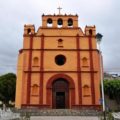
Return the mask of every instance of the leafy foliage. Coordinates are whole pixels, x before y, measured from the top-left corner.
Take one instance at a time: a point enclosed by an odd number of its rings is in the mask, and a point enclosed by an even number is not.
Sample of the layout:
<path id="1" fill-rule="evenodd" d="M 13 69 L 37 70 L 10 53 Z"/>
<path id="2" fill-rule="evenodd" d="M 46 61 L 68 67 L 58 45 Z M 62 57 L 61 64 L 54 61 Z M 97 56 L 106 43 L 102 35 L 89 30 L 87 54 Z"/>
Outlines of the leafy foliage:
<path id="1" fill-rule="evenodd" d="M 104 88 L 105 94 L 107 94 L 108 95 L 110 99 L 115 99 L 118 104 L 120 103 L 120 80 L 104 80 Z"/>
<path id="2" fill-rule="evenodd" d="M 16 75 L 12 73 L 10 73 L 0 76 L 0 100 L 6 103 L 8 103 L 10 100 L 13 101 L 15 100 L 15 96 L 16 82 Z"/>

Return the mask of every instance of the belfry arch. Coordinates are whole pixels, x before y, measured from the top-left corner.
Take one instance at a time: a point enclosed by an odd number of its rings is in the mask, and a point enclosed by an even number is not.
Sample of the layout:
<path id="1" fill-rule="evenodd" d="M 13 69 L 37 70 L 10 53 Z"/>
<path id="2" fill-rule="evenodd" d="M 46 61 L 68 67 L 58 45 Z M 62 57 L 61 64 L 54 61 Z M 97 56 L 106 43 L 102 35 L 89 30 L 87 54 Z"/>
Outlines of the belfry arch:
<path id="1" fill-rule="evenodd" d="M 47 87 L 47 97 L 46 95 L 47 104 L 51 106 L 49 107 L 56 108 L 71 108 L 73 104 L 74 106 L 75 104 L 75 85 L 73 79 L 69 76 L 65 74 L 57 74 L 53 76 L 48 80 L 46 87 Z M 65 101 L 63 101 L 63 105 L 65 102 L 65 105 L 61 106 L 57 105 L 58 100 L 57 102 L 56 99 L 59 99 L 60 95 L 62 97 L 64 97 Z M 60 88 L 60 85 L 64 87 Z"/>

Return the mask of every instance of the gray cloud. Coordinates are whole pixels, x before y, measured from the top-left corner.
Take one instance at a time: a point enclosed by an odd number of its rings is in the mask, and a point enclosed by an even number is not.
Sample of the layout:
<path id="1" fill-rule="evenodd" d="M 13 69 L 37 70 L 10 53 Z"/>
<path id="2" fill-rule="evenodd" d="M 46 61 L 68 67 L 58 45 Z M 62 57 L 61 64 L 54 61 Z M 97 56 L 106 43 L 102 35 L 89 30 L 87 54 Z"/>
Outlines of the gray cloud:
<path id="1" fill-rule="evenodd" d="M 23 37 L 22 39 L 23 33 L 23 28 L 24 24 L 29 24 L 27 23 L 35 24 L 36 28 L 36 32 L 39 26 L 41 26 L 41 16 L 43 13 L 47 14 L 51 14 L 58 13 L 57 8 L 59 5 L 62 6 L 62 13 L 72 14 L 76 14 L 76 12 L 79 16 L 79 25 L 83 30 L 85 26 L 86 25 L 96 25 L 97 31 L 103 34 L 103 40 L 101 44 L 102 51 L 104 60 L 104 67 L 106 71 L 120 72 L 120 53 L 119 55 L 120 48 L 119 46 L 120 42 L 119 37 L 120 33 L 119 26 L 120 17 L 119 13 L 120 9 L 119 4 L 120 6 L 120 1 L 116 0 L 81 0 L 74 1 L 66 0 L 46 0 L 42 1 L 38 0 L 6 0 L 2 1 L 2 0 L 0 2 L 0 74 L 3 74 L 9 72 L 14 72 L 16 71 L 16 67 L 18 51 L 22 47 Z"/>

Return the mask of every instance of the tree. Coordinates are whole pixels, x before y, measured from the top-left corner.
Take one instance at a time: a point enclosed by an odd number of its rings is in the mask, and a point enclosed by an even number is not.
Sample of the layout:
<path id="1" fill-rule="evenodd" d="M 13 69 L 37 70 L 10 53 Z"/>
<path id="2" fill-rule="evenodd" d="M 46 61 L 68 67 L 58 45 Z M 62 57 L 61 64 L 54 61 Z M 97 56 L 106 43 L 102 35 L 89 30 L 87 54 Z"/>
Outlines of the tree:
<path id="1" fill-rule="evenodd" d="M 115 99 L 118 104 L 120 103 L 120 80 L 104 80 L 104 86 L 105 94 L 107 94 L 108 95 L 110 99 Z"/>
<path id="2" fill-rule="evenodd" d="M 8 104 L 9 101 L 15 101 L 15 96 L 16 82 L 16 75 L 13 73 L 10 73 L 0 76 L 0 100 L 4 102 L 6 104 Z"/>

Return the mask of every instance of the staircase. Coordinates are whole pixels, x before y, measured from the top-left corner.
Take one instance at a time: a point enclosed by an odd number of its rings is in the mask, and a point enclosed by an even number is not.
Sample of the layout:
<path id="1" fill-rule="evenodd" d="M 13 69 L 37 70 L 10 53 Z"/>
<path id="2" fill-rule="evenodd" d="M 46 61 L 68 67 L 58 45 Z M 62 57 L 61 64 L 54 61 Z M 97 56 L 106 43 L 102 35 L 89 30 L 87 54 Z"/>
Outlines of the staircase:
<path id="1" fill-rule="evenodd" d="M 81 110 L 75 109 L 20 109 L 18 110 L 14 109 L 13 112 L 18 113 L 20 113 L 21 116 L 101 116 L 102 112 L 97 110 L 93 110 L 85 109 Z"/>

